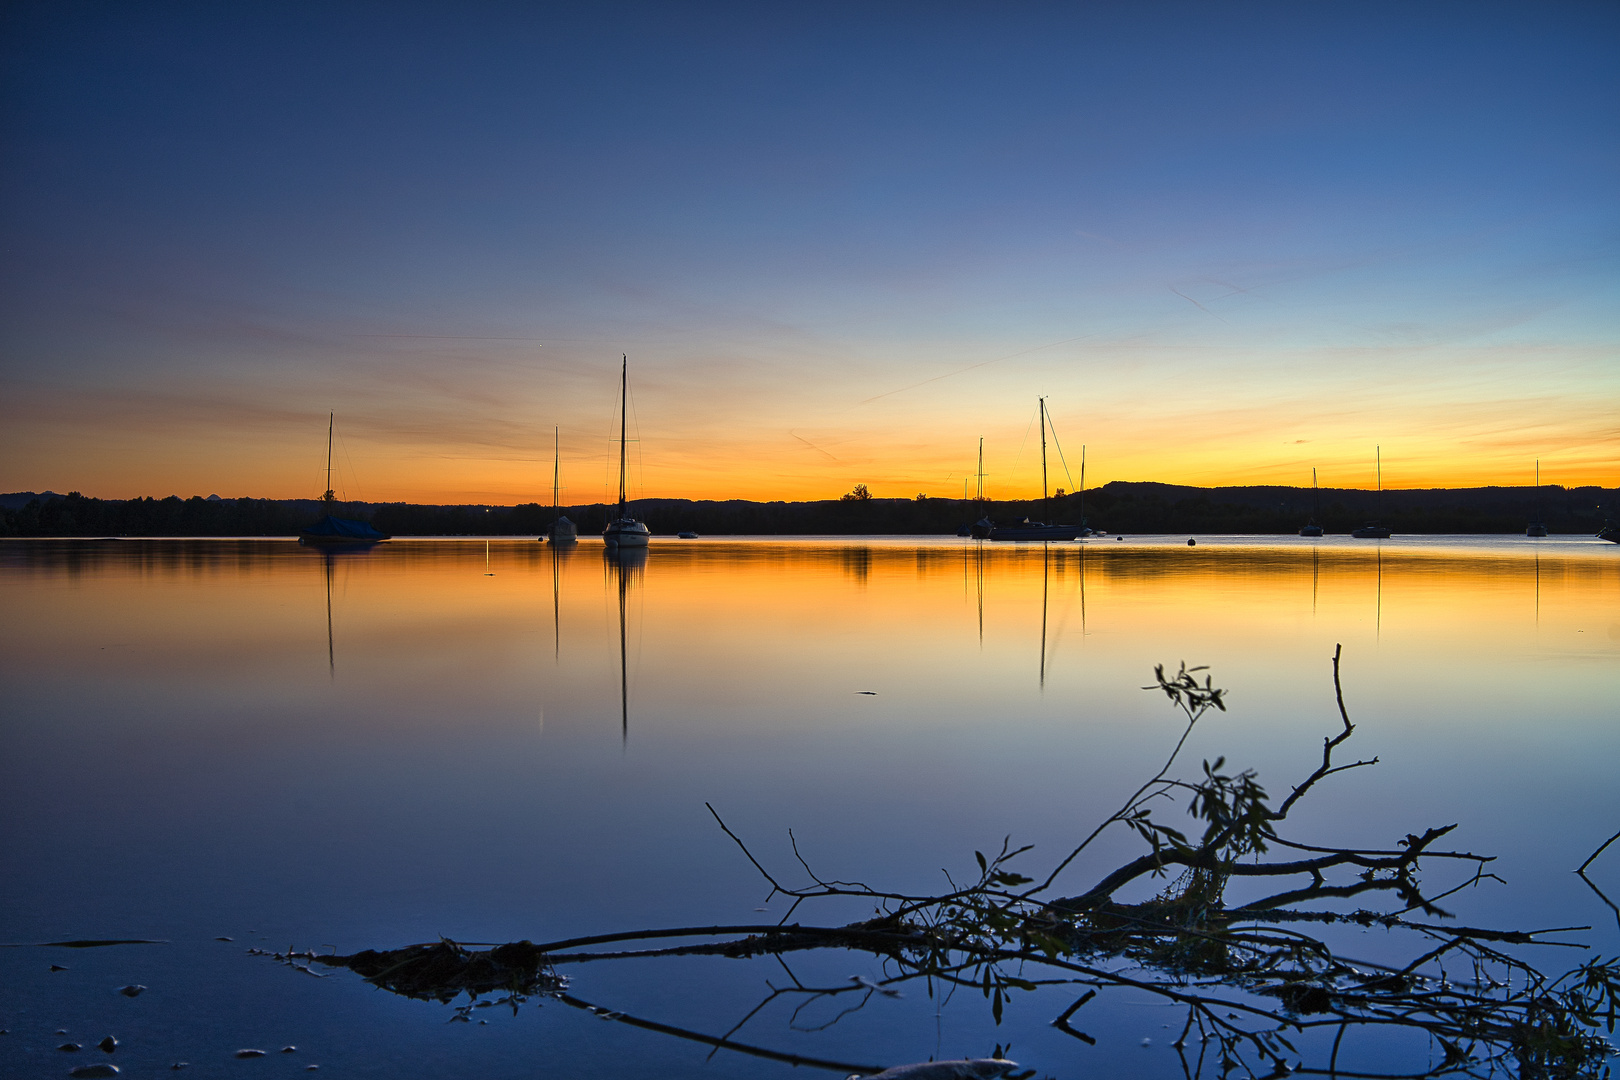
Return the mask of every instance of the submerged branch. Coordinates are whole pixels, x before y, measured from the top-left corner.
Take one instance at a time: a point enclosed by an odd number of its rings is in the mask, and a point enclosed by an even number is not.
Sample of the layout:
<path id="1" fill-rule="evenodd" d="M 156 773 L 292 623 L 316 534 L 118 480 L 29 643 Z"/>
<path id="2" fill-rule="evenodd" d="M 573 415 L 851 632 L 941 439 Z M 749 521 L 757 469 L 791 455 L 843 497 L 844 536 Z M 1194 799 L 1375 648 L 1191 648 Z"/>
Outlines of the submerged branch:
<path id="1" fill-rule="evenodd" d="M 1339 729 L 1323 741 L 1320 762 L 1273 808 L 1253 771 L 1231 773 L 1222 759 L 1204 762 L 1200 779 L 1182 780 L 1171 773 L 1201 717 L 1226 708 L 1224 693 L 1201 668 L 1155 669 L 1156 685 L 1185 719 L 1181 733 L 1160 769 L 1038 880 L 1010 868 L 1025 851 L 1007 840 L 991 855 L 975 852 L 978 876 L 943 893 L 915 894 L 824 878 L 804 859 L 790 833 L 792 852 L 811 884 L 793 888 L 774 875 L 708 803 L 713 819 L 777 894 L 794 900 L 781 922 L 634 930 L 472 951 L 451 940 L 346 956 L 290 952 L 275 957 L 311 972 L 311 965 L 346 967 L 395 994 L 445 1002 L 468 996 L 453 1019 L 464 1019 L 486 993 L 515 1008 L 530 997 L 556 1000 L 616 1021 L 723 1049 L 794 1064 L 872 1075 L 879 1067 L 842 1064 L 736 1042 L 731 1037 L 775 1001 L 799 999 L 787 1022 L 792 1030 L 823 1030 L 909 982 L 982 992 L 998 1024 L 1014 993 L 1064 983 L 1088 987 L 1052 1024 L 1082 1042 L 1095 1042 L 1070 1020 L 1104 988 L 1130 989 L 1187 1010 L 1176 1048 L 1189 1077 L 1232 1071 L 1370 1076 L 1338 1067 L 1348 1033 L 1402 1028 L 1422 1033 L 1445 1052 L 1443 1061 L 1399 1076 L 1516 1074 L 1522 1077 L 1600 1077 L 1612 1050 L 1598 1029 L 1612 1030 L 1620 1007 L 1620 962 L 1597 959 L 1554 979 L 1497 946 L 1564 945 L 1541 937 L 1577 928 L 1521 930 L 1439 925 L 1406 919 L 1410 912 L 1446 917 L 1436 901 L 1484 881 L 1491 856 L 1432 848 L 1455 824 L 1408 834 L 1391 848 L 1325 848 L 1282 837 L 1277 829 L 1306 795 L 1330 776 L 1375 764 L 1377 757 L 1338 765 L 1334 756 L 1356 731 L 1344 701 L 1339 647 L 1331 659 Z M 794 985 L 775 988 L 722 1037 L 604 1010 L 572 997 L 557 965 L 690 956 L 775 957 Z M 1116 825 L 1135 831 L 1147 849 L 1069 898 L 1040 899 L 1104 831 Z M 1414 935 L 1422 950 L 1401 967 L 1349 960 L 1303 926 L 1369 926 Z M 848 986 L 805 986 L 781 958 L 788 953 L 826 948 L 866 953 L 884 962 L 883 982 L 854 977 Z M 804 902 L 851 896 L 876 905 L 876 917 L 837 926 L 787 922 Z M 1326 1069 L 1307 1061 L 1287 1035 L 1336 1027 Z M 1203 830 L 1195 838 L 1152 817 L 1161 799 L 1191 796 L 1187 811 Z M 1426 865 L 1471 866 L 1467 880 L 1431 896 L 1419 881 Z M 1277 880 L 1282 891 L 1228 907 L 1225 890 L 1232 880 Z M 1149 899 L 1126 903 L 1115 894 L 1146 877 L 1167 876 L 1173 866 L 1180 874 Z M 1388 910 L 1334 910 L 1334 901 L 1385 893 L 1395 901 Z M 801 1028 L 799 1018 L 812 1003 L 835 1000 L 843 1006 L 823 1023 Z M 594 947 L 646 941 L 650 946 L 591 952 Z M 1469 971 L 1466 981 L 1447 975 L 1447 963 Z M 1619 833 L 1592 852 L 1581 873 L 1617 838 Z M 1273 844 L 1300 858 L 1267 858 Z M 1010 1068 L 998 1049 L 986 1065 Z M 1200 1049 L 1186 1057 L 1194 1032 Z"/>

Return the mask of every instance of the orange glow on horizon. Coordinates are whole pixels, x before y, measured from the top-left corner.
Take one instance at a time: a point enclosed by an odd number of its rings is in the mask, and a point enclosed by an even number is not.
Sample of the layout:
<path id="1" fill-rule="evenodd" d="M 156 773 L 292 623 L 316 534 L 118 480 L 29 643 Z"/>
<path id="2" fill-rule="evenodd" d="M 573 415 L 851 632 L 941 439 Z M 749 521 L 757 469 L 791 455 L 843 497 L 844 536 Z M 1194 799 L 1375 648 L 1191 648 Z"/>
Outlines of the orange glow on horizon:
<path id="1" fill-rule="evenodd" d="M 1445 360 L 1468 370 L 1478 385 L 1452 385 L 1436 374 L 1406 375 L 1404 354 L 1317 350 L 1304 374 L 1280 374 L 1280 362 L 1195 354 L 1199 367 L 1167 347 L 1152 368 L 1128 349 L 1099 347 L 1062 363 L 956 370 L 943 361 L 804 373 L 786 363 L 759 364 L 747 374 L 693 371 L 681 356 L 631 366 L 630 497 L 770 501 L 835 499 L 862 483 L 878 498 L 960 498 L 973 492 L 979 438 L 984 438 L 985 494 L 997 500 L 1039 498 L 1041 483 L 1036 397 L 1044 393 L 1053 425 L 1047 456 L 1048 486 L 1078 489 L 1083 451 L 1087 489 L 1120 479 L 1206 487 L 1255 485 L 1310 486 L 1313 466 L 1323 488 L 1374 489 L 1374 447 L 1381 447 L 1385 488 L 1532 486 L 1537 458 L 1545 485 L 1615 487 L 1620 480 L 1620 373 L 1600 348 L 1563 350 L 1547 375 L 1526 374 L 1523 356 L 1505 349 L 1463 350 Z M 517 364 L 491 370 L 491 386 L 449 394 L 373 376 L 329 394 L 338 417 L 333 482 L 340 497 L 350 501 L 499 504 L 552 502 L 553 429 L 560 429 L 562 504 L 611 503 L 618 495 L 616 371 L 594 361 L 535 372 Z M 256 383 L 180 397 L 108 390 L 60 397 L 26 386 L 0 410 L 0 491 L 73 490 L 105 498 L 218 494 L 223 497 L 316 498 L 325 488 L 326 415 Z M 1180 365 L 1197 392 L 1166 395 L 1159 370 L 1183 380 Z"/>

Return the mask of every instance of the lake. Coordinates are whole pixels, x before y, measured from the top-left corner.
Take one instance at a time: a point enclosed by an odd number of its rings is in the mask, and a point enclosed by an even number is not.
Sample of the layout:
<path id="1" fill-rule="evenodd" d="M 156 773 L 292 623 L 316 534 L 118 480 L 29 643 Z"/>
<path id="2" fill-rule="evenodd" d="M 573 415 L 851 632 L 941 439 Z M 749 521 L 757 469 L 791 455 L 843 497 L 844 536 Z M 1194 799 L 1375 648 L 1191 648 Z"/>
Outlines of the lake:
<path id="1" fill-rule="evenodd" d="M 1620 547 L 1585 538 L 1419 537 L 1390 540 L 1176 537 L 1010 546 L 947 538 L 656 538 L 644 557 L 608 558 L 597 541 L 558 551 L 531 539 L 407 539 L 337 555 L 259 539 L 0 542 L 0 939 L 0 1012 L 0 1074 L 49 1077 L 104 1058 L 91 1044 L 112 1033 L 124 1076 L 153 1076 L 184 1060 L 200 1075 L 443 1076 L 830 1076 L 613 1021 L 615 1012 L 718 1037 L 791 977 L 822 986 L 884 976 L 871 955 L 820 950 L 790 960 L 677 957 L 576 965 L 569 993 L 611 1016 L 542 999 L 454 1024 L 455 1007 L 386 994 L 341 968 L 318 978 L 247 950 L 388 949 L 441 938 L 493 944 L 658 927 L 776 922 L 789 910 L 705 808 L 711 805 L 767 869 L 796 884 L 807 880 L 788 838 L 817 875 L 924 893 L 977 873 L 973 852 L 1033 843 L 1017 865 L 1047 870 L 1161 765 L 1182 727 L 1153 682 L 1154 665 L 1207 665 L 1229 708 L 1199 723 L 1182 757 L 1185 774 L 1221 754 L 1280 796 L 1314 768 L 1338 723 L 1330 658 L 1342 643 L 1344 700 L 1358 729 L 1343 753 L 1380 763 L 1327 778 L 1289 817 L 1288 835 L 1314 844 L 1387 847 L 1410 832 L 1457 822 L 1451 846 L 1498 856 L 1491 880 L 1444 901 L 1460 924 L 1592 928 L 1564 936 L 1610 957 L 1620 950 L 1615 913 L 1572 871 L 1620 826 Z M 732 1037 L 756 1046 L 838 1062 L 892 1065 L 1004 1048 L 1040 1076 L 1182 1076 L 1170 1042 L 1182 1013 L 1142 993 L 1107 994 L 1076 1017 L 1095 1047 L 1050 1026 L 1077 991 L 1051 986 L 1017 997 L 998 1025 L 978 992 L 927 995 L 919 983 L 838 1018 L 850 999 L 772 1002 Z M 1116 828 L 1064 873 L 1070 894 L 1142 851 L 1142 840 Z M 1358 1068 L 1421 1069 L 1437 1050 L 1394 1038 L 1359 1049 Z M 794 918 L 842 922 L 871 916 L 871 903 L 836 899 Z M 1620 843 L 1588 871 L 1609 896 L 1620 896 Z M 1387 932 L 1363 930 L 1351 949 L 1375 961 L 1396 949 Z M 71 950 L 28 943 L 114 937 L 163 942 Z M 1524 955 L 1561 971 L 1591 954 L 1545 947 Z"/>

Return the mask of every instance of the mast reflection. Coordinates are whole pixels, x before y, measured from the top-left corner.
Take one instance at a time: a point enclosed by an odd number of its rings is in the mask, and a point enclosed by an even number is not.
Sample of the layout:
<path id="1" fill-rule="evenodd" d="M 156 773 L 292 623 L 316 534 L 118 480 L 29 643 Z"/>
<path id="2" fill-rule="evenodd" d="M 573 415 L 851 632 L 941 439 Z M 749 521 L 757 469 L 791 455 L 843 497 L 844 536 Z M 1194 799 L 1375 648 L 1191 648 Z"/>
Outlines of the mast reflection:
<path id="1" fill-rule="evenodd" d="M 626 547 L 618 545 L 604 545 L 604 563 L 608 573 L 617 581 L 621 684 L 621 739 L 625 746 L 628 741 L 627 613 L 627 599 L 631 583 L 644 571 L 648 556 L 647 547 Z"/>
<path id="2" fill-rule="evenodd" d="M 560 662 L 560 587 L 562 563 L 572 556 L 577 547 L 575 542 L 549 544 L 547 549 L 549 553 L 553 588 L 554 630 L 554 662 Z"/>
<path id="3" fill-rule="evenodd" d="M 325 589 L 329 671 L 329 677 L 335 680 L 335 646 L 333 600 L 333 590 L 335 575 L 335 567 L 339 559 L 348 559 L 371 556 L 375 548 L 371 544 L 359 545 L 325 545 L 317 548 L 322 558 Z"/>
<path id="4" fill-rule="evenodd" d="M 1044 691 L 1047 657 L 1047 637 L 1049 584 L 1051 553 L 1050 544 L 1042 542 L 1042 603 L 1040 671 L 1039 684 Z"/>
<path id="5" fill-rule="evenodd" d="M 329 678 L 335 679 L 335 648 L 333 630 L 332 599 L 332 590 L 334 574 L 334 555 L 328 551 L 323 553 L 324 559 L 324 571 L 326 595 L 326 608 L 329 663 Z"/>

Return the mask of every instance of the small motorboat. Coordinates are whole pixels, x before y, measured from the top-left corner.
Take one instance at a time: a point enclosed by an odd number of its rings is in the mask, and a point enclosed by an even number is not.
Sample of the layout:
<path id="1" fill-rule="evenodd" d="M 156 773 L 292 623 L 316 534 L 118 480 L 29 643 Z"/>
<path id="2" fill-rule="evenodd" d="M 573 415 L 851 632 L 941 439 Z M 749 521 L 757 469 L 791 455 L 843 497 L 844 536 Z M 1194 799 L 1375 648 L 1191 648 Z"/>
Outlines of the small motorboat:
<path id="1" fill-rule="evenodd" d="M 699 534 L 694 531 L 686 530 L 677 533 L 677 537 L 681 539 L 695 539 L 699 538 Z"/>

